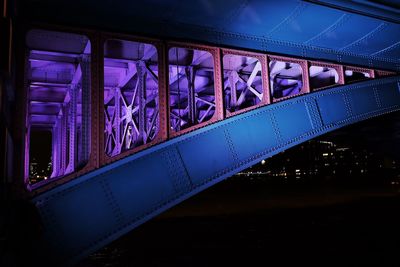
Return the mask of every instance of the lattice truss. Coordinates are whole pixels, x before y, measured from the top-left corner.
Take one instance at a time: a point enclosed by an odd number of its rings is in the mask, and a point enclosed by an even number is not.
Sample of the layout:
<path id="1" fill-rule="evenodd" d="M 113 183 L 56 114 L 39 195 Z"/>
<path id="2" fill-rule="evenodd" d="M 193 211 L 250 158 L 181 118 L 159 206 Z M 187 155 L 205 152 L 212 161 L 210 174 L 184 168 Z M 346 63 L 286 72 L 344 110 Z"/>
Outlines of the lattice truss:
<path id="1" fill-rule="evenodd" d="M 153 45 L 141 43 L 115 40 L 109 40 L 106 44 L 105 48 L 104 71 L 104 111 L 105 123 L 104 133 L 105 137 L 104 150 L 108 155 L 113 156 L 125 151 L 154 140 L 159 130 L 159 110 L 158 87 L 158 73 L 157 50 Z"/>
<path id="2" fill-rule="evenodd" d="M 339 75 L 336 69 L 331 67 L 323 66 L 319 66 L 311 65 L 309 68 L 310 85 L 311 89 L 324 87 L 334 85 L 339 83 Z"/>
<path id="3" fill-rule="evenodd" d="M 303 87 L 302 76 L 303 69 L 299 64 L 295 63 L 282 61 L 272 60 L 269 64 L 270 75 L 271 93 L 274 99 L 291 96 L 299 94 Z"/>
<path id="4" fill-rule="evenodd" d="M 223 58 L 224 80 L 224 101 L 227 112 L 233 112 L 259 104 L 263 100 L 262 70 L 260 61 L 256 58 L 237 55 L 225 55 Z"/>
<path id="5" fill-rule="evenodd" d="M 28 134 L 27 145 L 29 149 L 30 135 L 33 131 L 51 131 L 52 151 L 42 151 L 51 155 L 51 173 L 48 178 L 66 175 L 85 165 L 88 160 L 90 152 L 90 133 L 89 129 L 90 123 L 90 42 L 86 37 L 74 34 L 54 32 L 50 33 L 42 30 L 32 30 L 27 36 L 27 44 L 30 49 L 27 59 L 26 81 L 29 95 L 28 115 L 27 122 Z M 26 159 L 31 160 L 28 153 Z"/>
<path id="6" fill-rule="evenodd" d="M 213 56 L 207 51 L 173 47 L 169 51 L 169 90 L 170 96 L 169 100 L 170 108 L 170 126 L 172 130 L 179 131 L 200 123 L 207 121 L 212 118 L 215 112 L 214 70 Z"/>

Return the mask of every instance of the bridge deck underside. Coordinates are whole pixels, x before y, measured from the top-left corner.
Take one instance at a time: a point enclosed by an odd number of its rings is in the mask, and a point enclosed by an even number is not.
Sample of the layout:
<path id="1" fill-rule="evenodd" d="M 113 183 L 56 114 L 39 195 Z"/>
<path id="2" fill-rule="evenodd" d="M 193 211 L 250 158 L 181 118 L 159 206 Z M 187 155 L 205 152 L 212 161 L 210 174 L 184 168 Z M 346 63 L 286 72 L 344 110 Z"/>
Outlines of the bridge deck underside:
<path id="1" fill-rule="evenodd" d="M 400 77 L 396 76 L 352 84 L 319 91 L 256 109 L 224 120 L 178 137 L 140 152 L 108 165 L 49 191 L 33 199 L 41 214 L 45 227 L 45 236 L 44 241 L 57 262 L 76 261 L 112 241 L 158 214 L 195 194 L 265 158 L 270 157 L 288 148 L 325 133 L 353 123 L 400 109 Z"/>

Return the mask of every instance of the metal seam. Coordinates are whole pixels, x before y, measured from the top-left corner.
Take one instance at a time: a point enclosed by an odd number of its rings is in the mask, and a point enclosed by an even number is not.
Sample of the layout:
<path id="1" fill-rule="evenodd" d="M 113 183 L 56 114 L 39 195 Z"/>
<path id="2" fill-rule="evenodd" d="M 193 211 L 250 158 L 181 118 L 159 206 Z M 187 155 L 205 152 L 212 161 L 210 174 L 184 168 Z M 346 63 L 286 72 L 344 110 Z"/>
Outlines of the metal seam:
<path id="1" fill-rule="evenodd" d="M 345 46 L 338 50 L 347 50 L 359 45 L 364 41 L 370 39 L 376 35 L 376 34 L 385 29 L 388 25 L 387 23 L 381 23 L 374 29 L 365 35 L 358 39 Z"/>
<path id="2" fill-rule="evenodd" d="M 229 122 L 223 125 L 218 126 L 218 128 L 227 126 L 235 122 L 236 123 L 239 121 L 255 116 L 265 113 L 272 113 L 272 111 L 297 103 L 303 103 L 307 101 L 301 99 L 291 103 L 285 103 L 267 110 L 260 111 L 254 114 L 248 115 L 247 117 L 243 117 L 232 122 Z M 50 199 L 54 199 L 57 195 L 63 195 L 68 192 L 73 191 L 77 187 L 81 185 L 86 183 L 97 182 L 90 179 L 77 184 L 72 187 L 64 189 L 64 190 L 56 193 L 41 200 L 42 202 L 46 202 Z M 333 92 L 323 92 L 314 98 L 320 98 L 327 95 L 342 94 L 354 89 L 366 87 L 358 85 L 359 86 L 352 86 L 347 88 L 339 89 L 339 91 Z M 386 81 L 382 82 L 383 81 L 376 81 L 372 82 L 367 86 L 373 86 L 387 84 L 391 83 L 399 80 L 396 78 L 391 78 Z M 189 142 L 191 140 L 201 135 L 199 134 L 187 138 L 187 139 L 179 141 L 176 145 Z M 114 170 L 109 170 L 105 172 L 98 175 L 97 177 L 102 177 L 113 171 Z M 153 152 L 153 153 L 146 155 L 142 157 L 143 159 L 150 157 L 159 152 Z M 133 162 L 128 162 L 123 165 L 119 166 L 120 167 L 128 165 Z M 204 134 L 211 131 L 210 130 L 201 133 Z M 218 129 L 215 128 L 211 130 Z M 265 107 L 267 106 L 262 106 Z"/>
<path id="3" fill-rule="evenodd" d="M 134 224 L 140 220 L 145 218 L 145 217 L 162 208 L 168 204 L 186 195 L 182 194 L 166 201 L 156 207 L 145 213 L 137 217 L 116 230 L 108 233 L 101 238 L 91 243 L 92 244 L 97 244 L 108 238 L 112 235 L 117 233 L 122 230 Z M 237 167 L 231 167 L 219 172 L 204 182 L 196 185 L 193 189 L 194 189 L 211 182 L 216 179 L 228 172 L 233 170 Z M 380 113 L 379 111 L 375 111 L 370 113 L 378 113 L 375 115 L 369 116 L 365 114 L 358 116 L 354 117 L 360 117 L 364 119 L 372 118 L 381 115 L 392 112 L 391 108 L 386 108 L 381 111 L 388 110 L 390 111 Z M 322 127 L 326 129 L 332 128 L 336 128 L 339 124 L 343 124 L 343 126 L 352 121 L 358 121 L 354 118 L 350 118 L 332 125 L 328 127 Z M 306 136 L 312 136 L 312 134 L 304 134 L 300 137 L 298 137 L 291 140 L 292 142 L 286 143 L 289 144 L 297 141 L 295 140 L 300 140 Z M 250 162 L 260 157 L 261 156 L 253 157 L 251 160 L 241 161 L 244 162 Z M 83 255 L 82 251 L 79 253 L 73 254 L 72 257 Z M 91 247 L 89 245 L 81 250 L 85 250 Z M 239 165 L 240 167 L 246 163 L 243 163 Z M 275 151 L 271 149 L 269 153 Z M 394 107 L 399 108 L 399 106 L 397 105 Z M 286 147 L 284 145 L 280 147 Z"/>
<path id="4" fill-rule="evenodd" d="M 223 131 L 224 131 L 225 138 L 228 144 L 229 148 L 230 151 L 233 158 L 234 162 L 238 162 L 239 160 L 239 158 L 233 142 L 232 140 L 229 132 L 228 129 L 225 128 Z"/>
<path id="5" fill-rule="evenodd" d="M 343 14 L 340 18 L 335 21 L 334 23 L 324 30 L 315 36 L 304 42 L 306 45 L 310 43 L 318 41 L 327 33 L 329 33 L 336 30 L 336 29 L 340 27 L 350 18 L 351 18 L 351 14 Z"/>
<path id="6" fill-rule="evenodd" d="M 301 14 L 309 5 L 304 2 L 300 2 L 289 15 L 284 19 L 277 25 L 268 32 L 266 36 L 272 36 L 275 32 L 280 31 L 283 29 L 294 20 L 300 16 Z"/>

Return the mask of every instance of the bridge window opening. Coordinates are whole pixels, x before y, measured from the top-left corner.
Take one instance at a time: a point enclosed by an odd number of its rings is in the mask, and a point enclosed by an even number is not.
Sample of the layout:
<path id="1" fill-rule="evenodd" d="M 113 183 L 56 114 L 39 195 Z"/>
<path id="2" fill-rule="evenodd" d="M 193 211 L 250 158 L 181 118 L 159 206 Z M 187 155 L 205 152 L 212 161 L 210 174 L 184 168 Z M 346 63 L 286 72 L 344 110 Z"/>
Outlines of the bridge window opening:
<path id="1" fill-rule="evenodd" d="M 322 66 L 311 65 L 309 69 L 310 83 L 310 88 L 313 89 L 317 89 L 336 85 L 340 83 L 339 80 L 339 76 L 338 72 L 335 68 Z"/>
<path id="2" fill-rule="evenodd" d="M 302 93 L 304 85 L 303 82 L 303 70 L 300 64 L 291 62 L 276 60 L 272 60 L 269 62 L 270 80 L 271 94 L 274 100 L 278 100 L 282 98 L 291 97 Z"/>
<path id="3" fill-rule="evenodd" d="M 25 77 L 28 103 L 27 108 L 27 126 L 28 132 L 26 142 L 25 176 L 30 185 L 45 179 L 59 177 L 74 172 L 85 166 L 89 159 L 90 153 L 90 61 L 91 47 L 89 39 L 85 36 L 76 34 L 50 31 L 35 29 L 27 33 L 26 42 L 28 50 Z M 34 165 L 39 166 L 52 166 L 43 172 L 40 171 L 35 177 L 32 169 Z M 51 142 L 51 149 L 47 149 L 47 142 Z M 51 157 L 47 156 L 50 152 Z"/>
<path id="4" fill-rule="evenodd" d="M 29 183 L 32 184 L 48 179 L 51 175 L 53 170 L 52 165 L 52 135 L 51 131 L 38 128 L 31 128 L 30 135 L 30 139 L 29 156 L 30 160 L 29 169 Z"/>
<path id="5" fill-rule="evenodd" d="M 234 112 L 260 104 L 263 98 L 262 69 L 260 61 L 256 58 L 252 57 L 227 54 L 223 58 L 224 105 L 228 113 L 229 112 Z"/>
<path id="6" fill-rule="evenodd" d="M 106 41 L 104 47 L 104 151 L 109 156 L 114 156 L 129 150 L 151 142 L 155 139 L 159 131 L 159 105 L 158 62 L 158 55 L 156 47 L 151 44 L 131 41 L 111 39 Z"/>
<path id="7" fill-rule="evenodd" d="M 169 49 L 169 100 L 170 126 L 173 131 L 177 132 L 190 127 L 207 121 L 211 119 L 215 112 L 214 66 L 213 55 L 208 51 L 193 49 L 173 47 Z"/>
<path id="8" fill-rule="evenodd" d="M 344 76 L 345 78 L 345 82 L 348 83 L 365 80 L 372 79 L 374 78 L 371 70 L 358 70 L 350 68 L 345 68 Z"/>

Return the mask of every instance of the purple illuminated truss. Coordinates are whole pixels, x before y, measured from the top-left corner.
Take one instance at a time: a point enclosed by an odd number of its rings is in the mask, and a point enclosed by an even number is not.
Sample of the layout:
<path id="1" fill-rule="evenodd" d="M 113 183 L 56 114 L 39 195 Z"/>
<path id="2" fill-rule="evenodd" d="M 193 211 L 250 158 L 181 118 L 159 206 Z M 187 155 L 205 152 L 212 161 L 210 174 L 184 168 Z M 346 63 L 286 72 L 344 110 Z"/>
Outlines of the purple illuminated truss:
<path id="1" fill-rule="evenodd" d="M 50 177 L 43 177 L 44 179 L 62 176 L 73 172 L 87 163 L 90 152 L 90 41 L 85 37 L 80 35 L 39 30 L 31 30 L 27 36 L 27 45 L 30 49 L 27 59 L 26 84 L 28 90 L 27 137 L 26 141 L 29 148 L 30 133 L 34 131 L 50 131 L 52 136 L 51 163 L 52 169 Z M 29 149 L 26 154 L 25 178 L 29 178 Z"/>
<path id="2" fill-rule="evenodd" d="M 159 110 L 158 87 L 158 65 L 157 50 L 153 45 L 135 42 L 116 40 L 108 40 L 105 45 L 104 72 L 104 105 L 105 129 L 104 129 L 105 141 L 104 150 L 108 156 L 114 156 L 123 152 L 154 140 L 159 130 Z"/>
<path id="3" fill-rule="evenodd" d="M 352 82 L 366 80 L 374 78 L 374 75 L 372 70 L 365 69 L 354 67 L 345 67 L 344 72 L 344 76 L 346 83 L 350 83 Z"/>
<path id="4" fill-rule="evenodd" d="M 64 176 L 82 169 L 89 161 L 92 141 L 96 146 L 104 136 L 102 147 L 106 155 L 112 157 L 136 148 L 140 149 L 153 144 L 152 141 L 164 141 L 171 137 L 196 129 L 199 124 L 216 121 L 258 105 L 264 105 L 300 94 L 307 93 L 312 89 L 319 89 L 329 86 L 367 79 L 395 74 L 396 73 L 320 62 L 227 49 L 218 50 L 212 47 L 169 42 L 165 45 L 158 41 L 147 43 L 113 39 L 107 40 L 104 46 L 104 73 L 103 102 L 100 107 L 95 106 L 91 107 L 91 94 L 94 99 L 98 98 L 97 88 L 91 92 L 90 56 L 91 48 L 89 39 L 82 35 L 41 30 L 31 30 L 26 37 L 26 44 L 29 51 L 26 56 L 25 83 L 27 94 L 27 108 L 25 146 L 25 178 L 27 183 L 35 182 L 30 176 L 30 151 L 31 133 L 38 131 L 47 131 L 51 133 L 51 174 L 43 179 Z M 96 111 L 101 108 L 104 114 L 103 129 L 103 136 L 91 140 L 91 127 L 97 128 L 96 121 L 91 122 L 91 110 Z M 108 159 L 93 146 L 94 158 L 82 172 L 92 170 L 97 164 L 104 165 Z M 160 55 L 167 62 L 159 62 L 156 45 L 160 49 L 168 48 L 167 55 Z M 221 78 L 219 70 L 219 52 L 221 52 L 223 65 Z M 269 83 L 272 99 L 266 91 Z M 167 72 L 168 76 L 162 75 L 159 83 L 159 74 Z M 160 126 L 160 110 L 164 125 Z M 267 61 L 269 76 L 265 77 Z M 164 78 L 168 79 L 168 88 L 165 83 Z M 220 89 L 223 84 L 223 95 Z"/>
<path id="5" fill-rule="evenodd" d="M 300 93 L 303 87 L 302 68 L 299 64 L 291 62 L 282 61 L 276 60 L 271 60 L 269 64 L 270 78 L 270 82 L 271 94 L 274 99 L 278 99 L 282 98 L 296 95 Z"/>
<path id="6" fill-rule="evenodd" d="M 227 54 L 223 58 L 224 98 L 225 106 L 228 112 L 233 112 L 259 104 L 263 98 L 262 73 L 261 62 L 256 58 L 245 56 Z"/>
<path id="7" fill-rule="evenodd" d="M 339 83 L 339 74 L 337 70 L 335 68 L 331 67 L 319 66 L 312 65 L 309 67 L 310 87 L 313 89 L 315 89 L 334 85 Z"/>
<path id="8" fill-rule="evenodd" d="M 169 90 L 170 94 L 169 98 L 170 110 L 170 126 L 173 131 L 179 131 L 200 123 L 210 120 L 215 112 L 214 77 L 214 67 L 213 58 L 210 52 L 201 50 L 174 47 L 169 49 Z"/>

